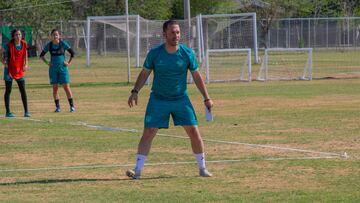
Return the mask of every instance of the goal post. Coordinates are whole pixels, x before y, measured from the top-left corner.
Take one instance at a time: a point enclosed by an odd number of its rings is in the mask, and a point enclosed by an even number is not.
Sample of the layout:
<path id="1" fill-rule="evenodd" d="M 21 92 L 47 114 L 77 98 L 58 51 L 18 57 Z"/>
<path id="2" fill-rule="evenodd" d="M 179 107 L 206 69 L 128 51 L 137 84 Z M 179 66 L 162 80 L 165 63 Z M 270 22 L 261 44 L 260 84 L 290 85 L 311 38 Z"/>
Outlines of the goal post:
<path id="1" fill-rule="evenodd" d="M 215 82 L 245 81 L 252 81 L 251 58 L 251 49 L 209 49 L 206 51 L 205 66 L 206 83 Z"/>
<path id="2" fill-rule="evenodd" d="M 256 13 L 236 13 L 234 14 L 222 14 L 200 15 L 198 16 L 200 24 L 199 30 L 200 34 L 202 56 L 205 56 L 206 50 L 215 49 L 245 49 L 249 48 L 252 49 L 254 63 L 258 63 L 258 51 L 257 22 Z"/>
<path id="3" fill-rule="evenodd" d="M 257 76 L 257 80 L 261 81 L 274 80 L 312 80 L 313 58 L 313 48 L 269 48 L 264 50 L 264 55 L 262 63 Z"/>
<path id="4" fill-rule="evenodd" d="M 128 18 L 130 22 L 130 28 L 127 32 L 126 25 L 126 15 L 122 16 L 88 16 L 86 23 L 86 63 L 89 67 L 91 63 L 91 51 L 97 50 L 99 52 L 104 52 L 101 54 L 106 55 L 107 51 L 112 49 L 117 51 L 122 50 L 120 51 L 126 50 L 120 46 L 118 41 L 122 41 L 126 40 L 125 35 L 128 32 L 135 43 L 134 49 L 135 57 L 135 66 L 138 67 L 140 66 L 140 25 L 141 17 L 138 15 L 129 15 Z M 112 45 L 115 47 L 106 47 Z M 114 44 L 113 41 L 117 41 Z M 106 42 L 109 41 L 109 43 Z"/>
<path id="5" fill-rule="evenodd" d="M 128 18 L 129 25 L 127 29 L 126 16 L 91 16 L 87 17 L 85 42 L 86 48 L 86 62 L 87 66 L 94 64 L 104 64 L 104 59 L 120 65 L 121 75 L 125 75 L 125 68 L 127 51 L 130 51 L 130 60 L 128 60 L 128 78 L 133 78 L 137 76 L 131 72 L 138 72 L 139 69 L 134 69 L 141 66 L 145 58 L 147 51 L 153 47 L 164 42 L 162 30 L 164 20 L 148 20 L 143 18 L 138 15 L 129 15 Z M 181 43 L 188 44 L 194 51 L 197 56 L 199 63 L 205 66 L 206 60 L 206 50 L 220 50 L 251 49 L 252 58 L 257 64 L 258 56 L 257 34 L 256 25 L 256 13 L 242 13 L 240 14 L 229 14 L 201 15 L 191 19 L 189 28 L 189 21 L 177 20 L 181 28 L 182 39 Z M 247 69 L 241 69 L 241 67 L 236 71 L 244 71 L 241 78 L 236 80 L 252 80 L 245 73 Z M 214 80 L 217 76 L 211 72 L 217 68 L 211 68 L 210 75 Z M 227 81 L 231 77 L 226 76 L 223 80 L 220 72 L 219 80 Z M 216 54 L 231 54 L 228 50 Z M 245 58 L 246 51 L 239 55 Z M 131 40 L 126 40 L 128 35 Z M 241 61 L 247 61 L 244 59 L 238 59 Z M 241 76 L 241 73 L 234 73 Z M 130 46 L 126 44 L 130 42 Z"/>

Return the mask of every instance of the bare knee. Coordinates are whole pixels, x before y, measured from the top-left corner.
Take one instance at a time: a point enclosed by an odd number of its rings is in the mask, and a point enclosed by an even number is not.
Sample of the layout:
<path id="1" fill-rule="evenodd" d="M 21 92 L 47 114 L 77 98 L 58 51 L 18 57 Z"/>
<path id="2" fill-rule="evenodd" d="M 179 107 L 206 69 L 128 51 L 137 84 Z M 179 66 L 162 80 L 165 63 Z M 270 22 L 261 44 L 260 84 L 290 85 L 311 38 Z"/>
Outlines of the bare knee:
<path id="1" fill-rule="evenodd" d="M 185 129 L 189 137 L 195 139 L 201 139 L 201 136 L 199 130 L 197 126 L 184 126 Z"/>
<path id="2" fill-rule="evenodd" d="M 143 139 L 153 139 L 156 134 L 158 130 L 157 128 L 145 128 L 143 134 Z"/>
<path id="3" fill-rule="evenodd" d="M 188 128 L 188 130 L 189 134 L 193 135 L 197 135 L 198 133 L 197 127 L 196 129 L 194 126 L 192 126 Z"/>
<path id="4" fill-rule="evenodd" d="M 52 90 L 53 88 L 53 93 L 57 93 L 58 91 L 58 86 L 57 85 L 53 85 Z"/>

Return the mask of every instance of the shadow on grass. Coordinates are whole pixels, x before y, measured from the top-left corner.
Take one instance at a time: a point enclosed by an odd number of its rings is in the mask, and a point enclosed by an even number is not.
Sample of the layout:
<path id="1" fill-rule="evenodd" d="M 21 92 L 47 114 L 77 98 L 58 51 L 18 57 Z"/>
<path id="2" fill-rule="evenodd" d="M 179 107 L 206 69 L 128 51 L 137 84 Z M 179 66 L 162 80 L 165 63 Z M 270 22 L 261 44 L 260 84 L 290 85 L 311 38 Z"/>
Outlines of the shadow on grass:
<path id="1" fill-rule="evenodd" d="M 37 184 L 47 184 L 66 183 L 86 182 L 103 182 L 122 181 L 142 181 L 151 180 L 164 179 L 177 178 L 174 176 L 160 176 L 156 177 L 149 177 L 141 178 L 141 180 L 135 180 L 125 177 L 125 178 L 105 179 L 88 179 L 84 178 L 74 179 L 53 179 L 35 180 L 21 181 L 4 183 L 0 183 L 0 186 L 7 186 L 18 185 Z"/>

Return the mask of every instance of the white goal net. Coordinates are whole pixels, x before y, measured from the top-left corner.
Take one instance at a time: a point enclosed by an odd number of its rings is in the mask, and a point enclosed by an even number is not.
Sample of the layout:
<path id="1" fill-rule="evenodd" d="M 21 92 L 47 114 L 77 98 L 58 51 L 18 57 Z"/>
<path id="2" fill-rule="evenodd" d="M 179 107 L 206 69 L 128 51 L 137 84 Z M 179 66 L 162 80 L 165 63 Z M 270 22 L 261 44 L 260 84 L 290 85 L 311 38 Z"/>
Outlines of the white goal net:
<path id="1" fill-rule="evenodd" d="M 215 82 L 245 81 L 251 81 L 251 49 L 210 49 L 206 51 L 205 71 L 206 79 L 206 83 Z"/>
<path id="2" fill-rule="evenodd" d="M 122 75 L 128 75 L 128 82 L 136 79 L 137 74 L 140 70 L 135 67 L 141 67 L 148 51 L 153 47 L 164 42 L 162 30 L 163 20 L 148 20 L 143 18 L 138 15 L 128 15 L 129 28 L 127 32 L 126 23 L 127 23 L 126 16 L 88 16 L 86 23 L 86 35 L 85 39 L 87 65 L 100 65 L 105 66 L 105 63 L 118 64 Z M 206 54 L 206 50 L 221 49 L 225 50 L 234 49 L 250 49 L 255 57 L 250 57 L 257 62 L 257 44 L 256 13 L 245 13 L 243 14 L 199 15 L 187 21 L 183 20 L 177 20 L 181 28 L 181 42 L 189 46 L 194 50 L 199 62 L 205 64 L 204 58 Z M 229 80 L 230 76 L 223 76 L 232 72 L 225 73 L 217 72 L 215 67 L 210 64 L 211 68 L 210 74 L 212 78 L 225 81 Z M 129 37 L 130 61 L 127 60 L 127 33 Z M 230 53 L 215 53 L 213 54 L 223 55 L 225 61 Z M 240 80 L 249 80 L 250 78 L 244 73 Z M 239 55 L 241 63 L 246 61 L 240 57 L 246 53 L 245 52 Z M 222 57 L 214 57 L 220 60 Z M 188 81 L 192 82 L 190 76 Z"/>
<path id="3" fill-rule="evenodd" d="M 258 51 L 257 34 L 256 17 L 256 13 L 241 13 L 239 14 L 225 14 L 203 15 L 199 15 L 200 21 L 202 22 L 200 30 L 202 39 L 201 38 L 202 44 L 201 48 L 204 56 L 207 49 L 251 49 L 254 55 L 253 59 L 255 63 L 258 63 Z"/>
<path id="4" fill-rule="evenodd" d="M 264 50 L 264 55 L 260 70 L 257 76 L 257 80 L 263 81 L 270 80 L 312 80 L 312 63 L 313 59 L 312 54 L 312 48 L 270 48 Z"/>

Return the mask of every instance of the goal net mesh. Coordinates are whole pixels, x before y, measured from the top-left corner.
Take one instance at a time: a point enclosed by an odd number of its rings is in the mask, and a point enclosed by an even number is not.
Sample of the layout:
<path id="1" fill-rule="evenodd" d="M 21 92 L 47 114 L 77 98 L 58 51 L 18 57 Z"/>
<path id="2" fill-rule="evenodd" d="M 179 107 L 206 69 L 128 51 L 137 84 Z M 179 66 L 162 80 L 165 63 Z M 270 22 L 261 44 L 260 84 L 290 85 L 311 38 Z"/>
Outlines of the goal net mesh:
<path id="1" fill-rule="evenodd" d="M 312 80 L 312 48 L 295 48 L 289 49 L 285 48 L 283 49 L 277 48 L 279 49 L 273 48 L 275 49 L 265 49 L 265 53 L 262 62 L 257 78 L 259 80 Z"/>
<path id="2" fill-rule="evenodd" d="M 212 49 L 207 50 L 205 67 L 206 83 L 213 82 L 219 82 L 242 81 L 251 81 L 251 49 Z"/>

